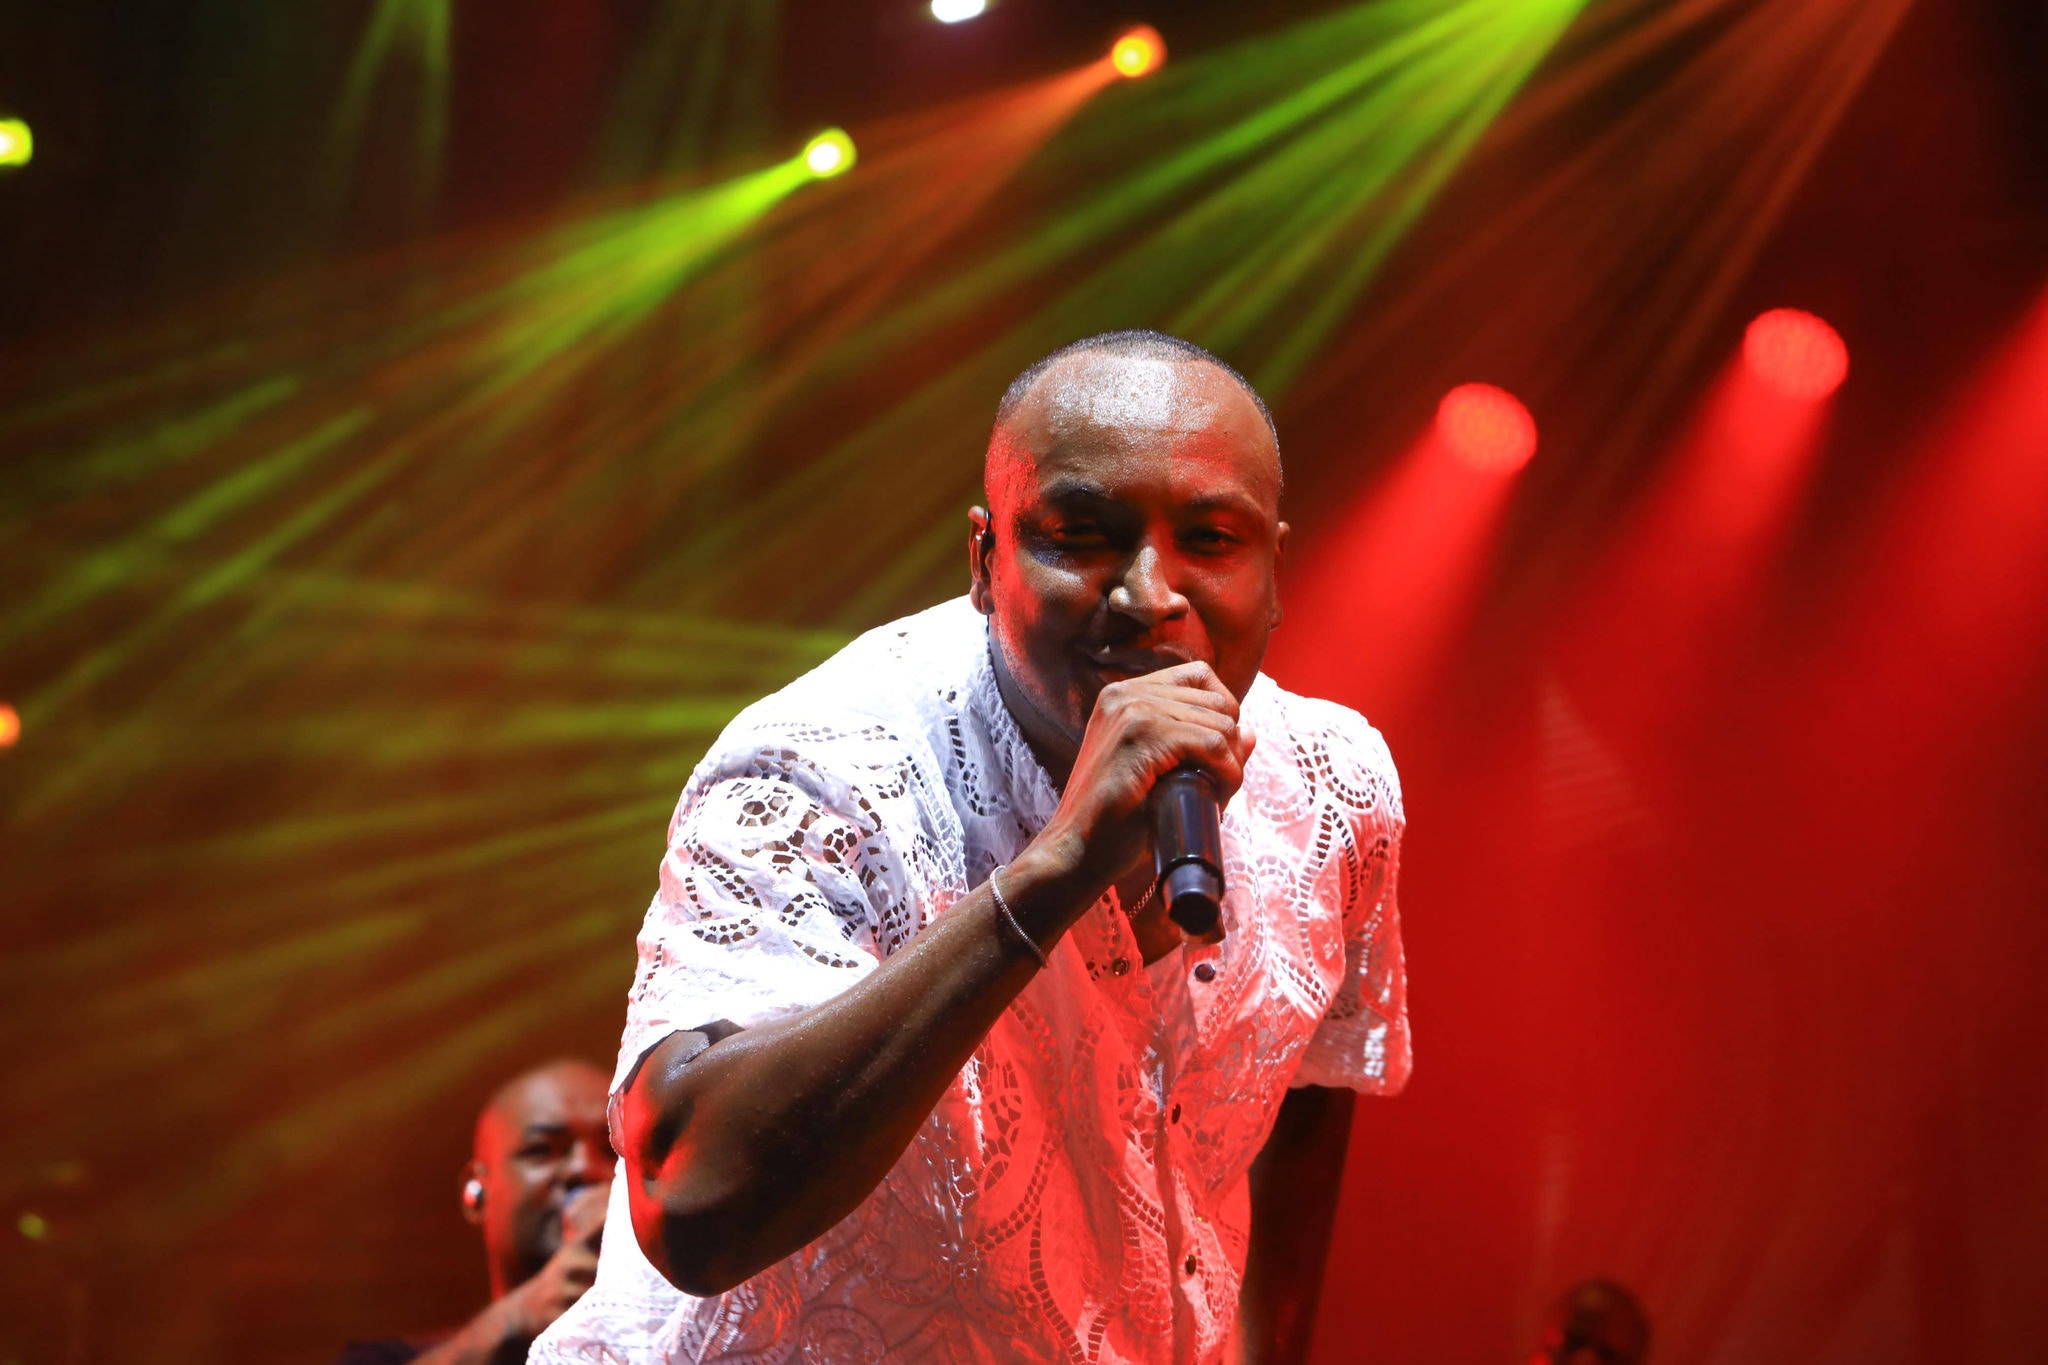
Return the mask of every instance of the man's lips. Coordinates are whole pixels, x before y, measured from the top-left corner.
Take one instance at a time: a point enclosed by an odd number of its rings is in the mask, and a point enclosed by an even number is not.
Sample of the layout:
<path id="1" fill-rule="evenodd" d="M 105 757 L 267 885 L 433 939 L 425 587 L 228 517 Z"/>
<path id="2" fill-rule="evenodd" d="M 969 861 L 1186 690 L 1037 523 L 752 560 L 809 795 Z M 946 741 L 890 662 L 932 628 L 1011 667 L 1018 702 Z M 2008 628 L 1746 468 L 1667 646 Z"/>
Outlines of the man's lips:
<path id="1" fill-rule="evenodd" d="M 1123 647 L 1081 645 L 1077 650 L 1095 672 L 1113 681 L 1142 676 L 1188 662 L 1186 656 L 1172 651 L 1135 649 Z"/>

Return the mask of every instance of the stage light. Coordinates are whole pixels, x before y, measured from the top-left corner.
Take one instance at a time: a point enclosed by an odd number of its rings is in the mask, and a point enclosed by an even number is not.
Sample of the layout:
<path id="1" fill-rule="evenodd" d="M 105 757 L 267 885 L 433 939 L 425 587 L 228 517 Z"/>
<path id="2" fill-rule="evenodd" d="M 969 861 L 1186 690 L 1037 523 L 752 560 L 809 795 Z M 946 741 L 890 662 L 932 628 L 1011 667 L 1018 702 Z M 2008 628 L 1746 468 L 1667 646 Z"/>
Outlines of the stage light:
<path id="1" fill-rule="evenodd" d="M 1149 74 L 1163 62 L 1165 51 L 1164 42 L 1157 30 L 1149 26 L 1139 26 L 1128 31 L 1118 38 L 1111 50 L 1110 61 L 1118 73 L 1127 78 L 1137 78 Z"/>
<path id="2" fill-rule="evenodd" d="M 805 166 L 818 178 L 828 178 L 843 173 L 853 165 L 856 158 L 855 146 L 849 135 L 839 128 L 830 128 L 816 135 L 806 144 L 802 156 Z"/>
<path id="3" fill-rule="evenodd" d="M 1840 336 L 1828 323 L 1811 313 L 1783 307 L 1763 313 L 1748 326 L 1744 343 L 1744 358 L 1751 371 L 1766 384 L 1789 397 L 1810 400 L 1826 397 L 1841 385 L 1848 371 L 1848 352 Z"/>
<path id="4" fill-rule="evenodd" d="M 33 136 L 27 123 L 17 118 L 0 119 L 0 167 L 16 167 L 28 164 L 33 155 Z"/>
<path id="5" fill-rule="evenodd" d="M 1438 433 L 1451 453 L 1470 466 L 1487 470 L 1511 470 L 1520 468 L 1533 456 L 1537 443 L 1537 430 L 1533 418 L 1521 402 L 1503 389 L 1484 383 L 1466 383 L 1451 390 L 1440 403 L 1437 416 Z"/>
<path id="6" fill-rule="evenodd" d="M 22 729 L 18 712 L 10 705 L 0 704 L 0 748 L 12 747 L 18 740 Z"/>
<path id="7" fill-rule="evenodd" d="M 979 16 L 986 11 L 986 0 L 931 0 L 930 9 L 934 17 L 941 22 L 950 24 L 962 22 Z"/>

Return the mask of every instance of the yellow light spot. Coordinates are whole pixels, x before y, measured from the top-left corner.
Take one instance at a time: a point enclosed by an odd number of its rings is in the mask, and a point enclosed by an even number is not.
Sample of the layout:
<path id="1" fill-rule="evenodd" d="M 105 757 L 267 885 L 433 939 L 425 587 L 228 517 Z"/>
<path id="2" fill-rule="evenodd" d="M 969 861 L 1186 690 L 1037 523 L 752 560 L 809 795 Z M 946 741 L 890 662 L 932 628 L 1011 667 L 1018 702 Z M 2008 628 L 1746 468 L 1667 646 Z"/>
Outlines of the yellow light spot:
<path id="1" fill-rule="evenodd" d="M 25 1238 L 32 1241 L 38 1241 L 47 1236 L 49 1229 L 47 1221 L 40 1215 L 31 1211 L 23 1213 L 18 1220 L 17 1225 L 20 1234 Z"/>
<path id="2" fill-rule="evenodd" d="M 21 733 L 21 722 L 18 712 L 10 705 L 0 703 L 0 748 L 11 747 L 17 742 Z"/>
<path id="3" fill-rule="evenodd" d="M 0 167 L 27 165 L 33 156 L 33 137 L 29 126 L 19 118 L 0 119 Z"/>
<path id="4" fill-rule="evenodd" d="M 816 135 L 806 144 L 802 156 L 805 165 L 813 175 L 819 178 L 828 178 L 842 173 L 851 167 L 855 159 L 855 149 L 851 138 L 842 129 L 830 128 Z"/>
<path id="5" fill-rule="evenodd" d="M 1110 55 L 1111 64 L 1119 74 L 1127 78 L 1138 78 L 1150 73 L 1163 62 L 1165 51 L 1164 42 L 1157 30 L 1149 26 L 1141 26 L 1125 32 L 1112 47 Z"/>

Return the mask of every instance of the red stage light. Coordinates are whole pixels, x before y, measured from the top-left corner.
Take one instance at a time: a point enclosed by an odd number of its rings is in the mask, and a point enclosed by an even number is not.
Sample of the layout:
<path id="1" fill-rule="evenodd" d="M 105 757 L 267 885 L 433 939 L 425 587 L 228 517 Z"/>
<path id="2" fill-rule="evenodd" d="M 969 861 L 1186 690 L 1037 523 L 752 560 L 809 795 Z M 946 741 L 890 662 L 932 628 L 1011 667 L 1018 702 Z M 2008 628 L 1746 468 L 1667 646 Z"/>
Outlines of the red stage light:
<path id="1" fill-rule="evenodd" d="M 1838 333 L 1820 317 L 1797 309 L 1781 308 L 1763 313 L 1749 325 L 1744 342 L 1744 357 L 1752 372 L 1768 386 L 1790 397 L 1808 400 L 1824 398 L 1840 386 L 1848 371 L 1848 350 Z"/>
<path id="2" fill-rule="evenodd" d="M 1506 390 L 1484 383 L 1466 383 L 1451 390 L 1440 403 L 1437 416 L 1438 433 L 1451 452 L 1467 464 L 1484 470 L 1515 470 L 1526 464 L 1537 448 L 1537 429 L 1532 416 L 1523 404 Z"/>

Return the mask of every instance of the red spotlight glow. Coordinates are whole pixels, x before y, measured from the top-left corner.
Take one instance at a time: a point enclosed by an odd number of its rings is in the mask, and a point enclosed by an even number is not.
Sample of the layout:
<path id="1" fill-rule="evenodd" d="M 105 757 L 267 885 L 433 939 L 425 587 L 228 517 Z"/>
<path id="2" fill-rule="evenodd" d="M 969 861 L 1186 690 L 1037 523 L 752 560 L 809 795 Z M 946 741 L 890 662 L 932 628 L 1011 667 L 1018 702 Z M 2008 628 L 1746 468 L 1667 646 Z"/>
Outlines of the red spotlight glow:
<path id="1" fill-rule="evenodd" d="M 1149 26 L 1140 26 L 1126 31 L 1111 48 L 1110 61 L 1118 73 L 1127 78 L 1136 78 L 1149 74 L 1163 62 L 1165 51 L 1163 39 L 1156 29 Z"/>
<path id="2" fill-rule="evenodd" d="M 1473 467 L 1486 470 L 1515 470 L 1526 464 L 1536 451 L 1537 431 L 1533 417 L 1522 403 L 1506 390 L 1484 383 L 1466 383 L 1451 390 L 1440 403 L 1437 415 L 1438 431 L 1447 448 L 1458 458 Z"/>
<path id="3" fill-rule="evenodd" d="M 1274 634 L 1267 670 L 1286 685 L 1366 710 L 1383 725 L 1412 718 L 1466 626 L 1491 559 L 1492 547 L 1516 480 L 1500 467 L 1481 468 L 1450 452 L 1441 425 L 1426 430 L 1310 549 L 1291 578 L 1287 629 Z"/>
<path id="4" fill-rule="evenodd" d="M 1763 313 L 1750 324 L 1745 337 L 1744 354 L 1747 365 L 1766 384 L 1790 397 L 1811 400 L 1824 398 L 1840 386 L 1848 372 L 1848 351 L 1840 336 L 1828 323 L 1813 314 L 1784 307 Z"/>

